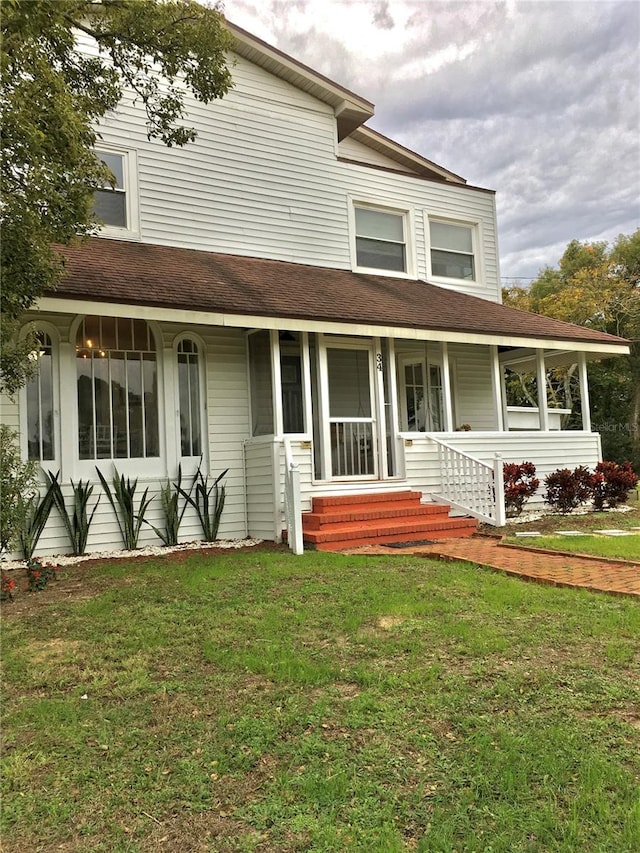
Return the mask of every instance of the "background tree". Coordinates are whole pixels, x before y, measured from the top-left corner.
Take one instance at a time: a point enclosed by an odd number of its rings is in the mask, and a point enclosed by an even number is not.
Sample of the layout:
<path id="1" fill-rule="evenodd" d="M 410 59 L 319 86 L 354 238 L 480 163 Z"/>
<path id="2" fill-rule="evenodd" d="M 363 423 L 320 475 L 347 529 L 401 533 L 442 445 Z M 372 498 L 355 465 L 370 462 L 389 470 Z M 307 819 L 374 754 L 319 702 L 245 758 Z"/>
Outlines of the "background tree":
<path id="1" fill-rule="evenodd" d="M 631 235 L 620 235 L 611 248 L 605 243 L 584 243 L 574 240 L 569 243 L 559 263 L 558 269 L 545 268 L 529 288 L 511 287 L 504 291 L 504 302 L 511 305 L 627 338 L 631 341 L 631 355 L 601 361 L 590 365 L 589 378 L 592 414 L 595 427 L 602 433 L 603 458 L 619 462 L 630 459 L 636 470 L 640 469 L 640 229 Z"/>
<path id="2" fill-rule="evenodd" d="M 148 137 L 161 139 L 168 146 L 185 144 L 196 137 L 194 129 L 184 124 L 186 90 L 204 103 L 223 96 L 232 84 L 225 57 L 233 42 L 218 6 L 207 8 L 192 0 L 2 0 L 2 42 L 0 58 L 3 159 L 0 171 L 2 245 L 2 351 L 0 355 L 0 389 L 12 394 L 24 383 L 34 362 L 26 357 L 35 347 L 34 337 L 17 338 L 21 316 L 44 291 L 54 288 L 63 271 L 62 260 L 52 244 L 68 244 L 95 232 L 92 199 L 94 190 L 114 178 L 93 153 L 99 120 L 119 103 L 126 88 L 146 108 Z M 76 53 L 75 45 L 78 32 L 92 38 L 98 49 L 91 55 Z"/>

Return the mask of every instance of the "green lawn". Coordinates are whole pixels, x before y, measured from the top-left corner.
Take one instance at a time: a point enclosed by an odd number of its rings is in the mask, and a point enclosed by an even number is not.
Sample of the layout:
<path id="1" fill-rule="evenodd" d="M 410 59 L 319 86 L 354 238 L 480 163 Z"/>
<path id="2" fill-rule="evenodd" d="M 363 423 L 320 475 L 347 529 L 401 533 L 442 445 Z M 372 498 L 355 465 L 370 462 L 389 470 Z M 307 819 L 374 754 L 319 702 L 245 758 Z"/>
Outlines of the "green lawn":
<path id="1" fill-rule="evenodd" d="M 639 534 L 620 537 L 598 535 L 578 536 L 544 536 L 527 538 L 509 536 L 506 541 L 510 543 L 528 547 L 541 548 L 574 552 L 624 560 L 640 562 L 640 532 Z"/>
<path id="2" fill-rule="evenodd" d="M 376 558 L 310 553 L 299 559 L 281 550 L 250 550 L 205 557 L 75 567 L 43 593 L 20 595 L 4 609 L 3 851 L 226 853 L 230 851 L 322 851 L 479 853 L 628 852 L 640 850 L 640 608 L 635 600 L 529 584 L 467 565 L 403 556 Z"/>

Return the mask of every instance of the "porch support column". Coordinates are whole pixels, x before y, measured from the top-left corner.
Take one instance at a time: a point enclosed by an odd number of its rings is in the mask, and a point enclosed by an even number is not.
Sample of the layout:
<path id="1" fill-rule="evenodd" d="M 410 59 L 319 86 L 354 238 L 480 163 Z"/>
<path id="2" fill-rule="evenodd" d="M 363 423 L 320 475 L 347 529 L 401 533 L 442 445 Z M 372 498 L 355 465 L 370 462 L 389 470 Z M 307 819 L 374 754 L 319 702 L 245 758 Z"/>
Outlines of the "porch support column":
<path id="1" fill-rule="evenodd" d="M 549 416 L 547 398 L 545 358 L 543 348 L 536 350 L 537 364 L 537 390 L 540 430 L 545 432 L 549 431 Z"/>
<path id="2" fill-rule="evenodd" d="M 396 367 L 395 339 L 389 338 L 387 341 L 388 363 L 386 367 L 387 371 L 389 399 L 386 404 L 389 408 L 390 415 L 389 420 L 389 427 L 391 435 L 390 448 L 392 474 L 397 476 L 401 472 L 403 476 L 405 471 L 399 472 L 398 467 L 398 434 L 400 429 L 399 425 L 398 408 L 398 395 Z"/>
<path id="3" fill-rule="evenodd" d="M 498 345 L 491 345 L 490 348 L 492 371 L 492 386 L 495 414 L 496 423 L 498 431 L 502 432 L 505 428 L 504 408 L 503 399 L 503 369 L 499 361 Z"/>
<path id="4" fill-rule="evenodd" d="M 313 433 L 312 406 L 311 379 L 311 372 L 309 346 L 309 333 L 304 330 L 301 334 L 301 350 L 302 372 L 303 399 L 304 413 L 304 431 L 311 437 Z"/>
<path id="5" fill-rule="evenodd" d="M 280 439 L 283 434 L 282 389 L 281 384 L 281 367 L 279 337 L 279 331 L 276 329 L 270 331 L 270 339 L 272 386 L 273 423 L 274 435 Z"/>
<path id="6" fill-rule="evenodd" d="M 579 355 L 579 377 L 582 417 L 582 427 L 584 431 L 591 432 L 590 402 L 586 358 L 586 354 L 582 351 Z"/>
<path id="7" fill-rule="evenodd" d="M 318 358 L 319 376 L 318 391 L 321 433 L 322 437 L 320 451 L 321 466 L 323 479 L 329 480 L 332 475 L 331 430 L 326 428 L 325 423 L 330 417 L 327 349 L 324 334 L 318 333 L 317 337 L 318 349 Z"/>
<path id="8" fill-rule="evenodd" d="M 384 359 L 380 337 L 373 338 L 374 346 L 375 369 L 376 379 L 376 411 L 378 446 L 378 457 L 380 476 L 382 480 L 388 478 L 386 427 L 384 383 Z"/>
<path id="9" fill-rule="evenodd" d="M 442 340 L 441 345 L 442 369 L 442 376 L 444 403 L 444 426 L 445 432 L 452 432 L 454 428 L 453 425 L 453 412 L 449 364 L 448 343 Z"/>

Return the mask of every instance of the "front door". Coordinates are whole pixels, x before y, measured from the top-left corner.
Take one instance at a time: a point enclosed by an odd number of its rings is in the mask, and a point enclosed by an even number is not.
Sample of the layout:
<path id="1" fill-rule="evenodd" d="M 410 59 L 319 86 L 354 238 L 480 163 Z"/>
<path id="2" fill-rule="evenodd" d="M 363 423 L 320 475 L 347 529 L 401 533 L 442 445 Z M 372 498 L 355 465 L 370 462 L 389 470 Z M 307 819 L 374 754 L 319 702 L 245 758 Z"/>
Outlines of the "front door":
<path id="1" fill-rule="evenodd" d="M 373 349 L 370 343 L 327 343 L 324 348 L 326 360 L 326 381 L 323 405 L 323 424 L 326 472 L 334 479 L 369 479 L 378 477 L 378 460 Z"/>

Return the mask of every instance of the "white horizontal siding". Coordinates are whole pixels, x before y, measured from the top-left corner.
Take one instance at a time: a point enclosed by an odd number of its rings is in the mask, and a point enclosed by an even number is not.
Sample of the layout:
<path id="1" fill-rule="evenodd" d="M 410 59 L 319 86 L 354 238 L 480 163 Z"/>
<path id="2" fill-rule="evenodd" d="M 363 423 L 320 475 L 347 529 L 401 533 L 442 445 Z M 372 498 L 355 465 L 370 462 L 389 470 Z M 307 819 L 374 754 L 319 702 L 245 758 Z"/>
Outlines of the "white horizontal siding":
<path id="1" fill-rule="evenodd" d="M 332 108 L 240 57 L 232 70 L 235 87 L 224 99 L 205 105 L 189 99 L 189 120 L 198 132 L 198 140 L 184 147 L 169 148 L 146 138 L 143 108 L 126 98 L 99 126 L 104 144 L 136 149 L 141 240 L 145 242 L 349 269 L 351 264 L 348 207 L 348 195 L 413 210 L 418 277 L 427 277 L 427 217 L 432 214 L 480 224 L 482 236 L 482 279 L 476 283 L 456 283 L 451 286 L 494 300 L 499 298 L 494 226 L 494 199 L 491 194 L 338 161 L 336 154 L 394 167 L 396 162 L 350 139 L 344 140 L 336 150 L 335 119 Z"/>
<path id="2" fill-rule="evenodd" d="M 17 394 L 13 399 L 5 394 L 0 394 L 0 423 L 4 424 L 14 430 L 19 430 L 20 422 L 20 414 Z"/>
<path id="3" fill-rule="evenodd" d="M 496 412 L 493 399 L 490 352 L 488 347 L 469 345 L 449 345 L 449 357 L 452 364 L 455 425 L 470 424 L 473 430 L 497 430 Z"/>
<path id="4" fill-rule="evenodd" d="M 338 148 L 338 155 L 342 157 L 364 163 L 379 166 L 396 170 L 411 171 L 405 167 L 401 166 L 398 161 L 364 144 L 349 137 L 339 141 Z"/>
<path id="5" fill-rule="evenodd" d="M 281 531 L 276 529 L 276 515 L 280 510 L 281 495 L 276 495 L 278 474 L 276 458 L 279 448 L 271 437 L 267 439 L 255 439 L 247 441 L 245 445 L 246 486 L 247 502 L 247 524 L 249 536 L 271 540 L 278 538 Z"/>

